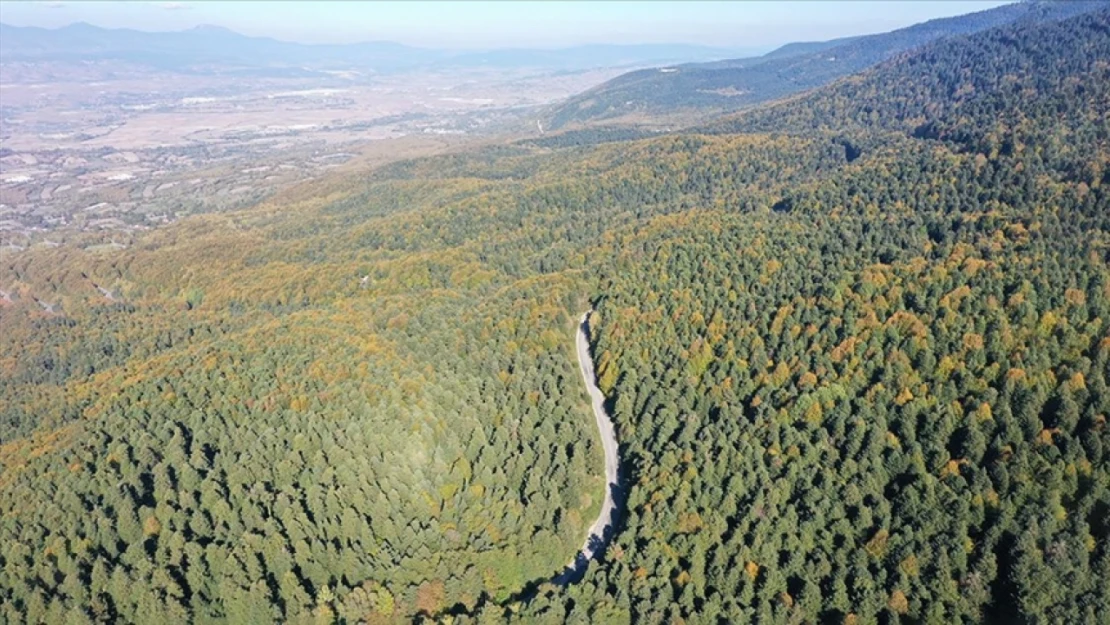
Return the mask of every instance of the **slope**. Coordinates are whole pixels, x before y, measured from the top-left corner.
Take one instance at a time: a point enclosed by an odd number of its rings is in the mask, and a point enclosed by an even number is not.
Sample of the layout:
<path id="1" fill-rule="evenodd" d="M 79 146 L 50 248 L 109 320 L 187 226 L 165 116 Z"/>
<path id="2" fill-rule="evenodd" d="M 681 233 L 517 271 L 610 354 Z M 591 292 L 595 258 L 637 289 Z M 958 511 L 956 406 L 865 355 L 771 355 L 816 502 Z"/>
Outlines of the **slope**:
<path id="1" fill-rule="evenodd" d="M 872 110 L 858 120 L 850 107 L 823 113 L 816 127 L 794 101 L 766 109 L 766 132 L 672 135 L 584 148 L 506 147 L 399 163 L 358 176 L 325 181 L 246 211 L 193 218 L 140 237 L 132 248 L 98 255 L 71 246 L 5 255 L 0 268 L 0 424 L 0 614 L 11 622 L 402 622 L 438 616 L 457 622 L 511 619 L 527 622 L 1095 622 L 1110 609 L 1110 466 L 1109 211 L 1105 180 L 1105 56 L 1110 18 L 1106 11 L 1053 25 L 1019 26 L 946 42 L 819 93 L 836 102 L 840 90 L 868 84 Z M 577 586 L 546 585 L 577 550 L 601 504 L 601 456 L 569 343 L 579 312 L 590 305 L 597 380 L 618 427 L 629 498 L 610 547 Z M 978 151 L 993 124 L 1050 106 L 1012 149 Z M 985 81 L 959 106 L 944 77 L 965 71 Z M 887 81 L 902 62 L 920 74 L 902 95 Z M 108 302 L 93 284 L 118 294 Z"/>

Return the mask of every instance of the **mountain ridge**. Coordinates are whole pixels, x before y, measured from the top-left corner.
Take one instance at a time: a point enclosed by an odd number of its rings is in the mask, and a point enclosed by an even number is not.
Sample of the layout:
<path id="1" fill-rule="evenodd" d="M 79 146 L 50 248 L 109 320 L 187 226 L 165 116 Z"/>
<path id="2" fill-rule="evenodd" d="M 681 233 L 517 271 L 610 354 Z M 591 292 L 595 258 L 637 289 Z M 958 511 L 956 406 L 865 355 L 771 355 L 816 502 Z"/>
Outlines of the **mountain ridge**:
<path id="1" fill-rule="evenodd" d="M 803 42 L 783 46 L 761 57 L 726 60 L 661 69 L 644 69 L 621 75 L 549 109 L 544 114 L 544 127 L 555 130 L 574 123 L 591 123 L 633 114 L 639 115 L 668 114 L 684 110 L 703 115 L 732 111 L 791 95 L 827 84 L 836 79 L 863 70 L 898 54 L 946 37 L 977 32 L 1021 20 L 1053 21 L 1094 10 L 1105 4 L 1091 1 L 1069 2 L 1046 0 L 1028 0 L 964 15 L 931 20 L 889 32 L 821 42 Z"/>

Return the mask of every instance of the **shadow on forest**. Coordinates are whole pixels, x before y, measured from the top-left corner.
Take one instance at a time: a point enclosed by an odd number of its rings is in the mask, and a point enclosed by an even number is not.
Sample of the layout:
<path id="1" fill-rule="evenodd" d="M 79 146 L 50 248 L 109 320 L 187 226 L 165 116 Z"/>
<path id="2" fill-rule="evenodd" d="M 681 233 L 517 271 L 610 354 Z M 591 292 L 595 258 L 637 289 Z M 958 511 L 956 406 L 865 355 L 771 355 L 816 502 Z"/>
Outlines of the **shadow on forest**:
<path id="1" fill-rule="evenodd" d="M 585 549 L 578 552 L 574 560 L 553 577 L 534 580 L 524 585 L 520 590 L 500 602 L 484 592 L 471 609 L 460 603 L 442 612 L 437 616 L 452 616 L 473 615 L 491 604 L 505 607 L 520 603 L 526 604 L 536 597 L 545 586 L 565 587 L 581 581 L 587 572 L 590 562 L 601 558 L 617 533 L 624 529 L 625 520 L 621 514 L 625 507 L 630 484 L 628 466 L 627 462 L 620 461 L 622 455 L 618 444 L 618 457 L 616 483 L 608 483 L 613 504 L 608 521 L 601 536 L 591 535 Z M 605 413 L 612 416 L 614 399 L 610 397 L 605 400 Z M 589 336 L 588 320 L 581 323 L 581 329 Z M 421 613 L 420 618 L 436 620 L 436 616 Z M 586 558 L 585 551 L 592 552 L 593 558 Z"/>
<path id="2" fill-rule="evenodd" d="M 615 535 L 626 500 L 628 484 L 623 472 L 618 465 L 618 482 L 609 484 L 610 492 L 614 504 L 611 512 L 609 521 L 605 528 L 601 537 L 592 534 L 589 539 L 588 547 L 596 559 L 603 555 Z M 578 553 L 574 561 L 552 579 L 551 583 L 560 586 L 566 586 L 580 581 L 587 570 L 590 560 L 585 557 L 583 550 Z"/>
<path id="3" fill-rule="evenodd" d="M 623 462 L 618 467 L 617 482 L 608 484 L 614 504 L 609 521 L 601 537 L 590 535 L 589 547 L 593 552 L 593 558 L 586 558 L 583 551 L 579 552 L 573 562 L 569 564 L 559 573 L 552 578 L 530 582 L 520 591 L 508 599 L 505 603 L 527 602 L 534 598 L 543 585 L 548 584 L 564 587 L 581 581 L 588 569 L 590 562 L 601 558 L 606 552 L 613 538 L 623 527 L 622 512 L 626 503 L 629 484 Z"/>
<path id="4" fill-rule="evenodd" d="M 625 520 L 621 513 L 624 509 L 630 484 L 625 461 L 618 464 L 617 483 L 609 483 L 610 491 L 614 503 L 609 522 L 601 537 L 591 536 L 589 546 L 593 549 L 594 557 L 587 559 L 580 550 L 574 561 L 553 577 L 534 580 L 524 585 L 521 590 L 499 601 L 484 592 L 472 608 L 459 603 L 437 615 L 423 614 L 418 615 L 417 622 L 438 622 L 438 618 L 444 616 L 473 616 L 488 606 L 493 605 L 505 608 L 514 604 L 527 604 L 538 595 L 545 586 L 565 587 L 581 581 L 588 569 L 591 560 L 599 559 L 606 551 L 614 536 L 624 529 Z"/>

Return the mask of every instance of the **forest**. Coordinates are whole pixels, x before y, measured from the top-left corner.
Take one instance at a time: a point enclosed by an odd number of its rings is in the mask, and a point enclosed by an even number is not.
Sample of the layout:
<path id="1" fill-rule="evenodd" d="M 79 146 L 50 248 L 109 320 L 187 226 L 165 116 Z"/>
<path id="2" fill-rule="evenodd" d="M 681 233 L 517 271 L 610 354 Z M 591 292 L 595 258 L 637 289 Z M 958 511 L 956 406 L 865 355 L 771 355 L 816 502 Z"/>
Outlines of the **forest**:
<path id="1" fill-rule="evenodd" d="M 307 184 L 250 209 L 196 216 L 144 234 L 127 250 L 94 253 L 74 243 L 4 256 L 0 266 L 0 444 L 0 623 L 336 623 L 1107 623 L 1110 610 L 1110 170 L 1110 10 L 1063 20 L 1007 26 L 936 42 L 823 88 L 679 133 L 589 132 L 414 160 Z M 578 551 L 605 489 L 601 450 L 572 347 L 577 318 L 591 307 L 591 341 L 598 379 L 618 428 L 627 502 L 611 544 L 576 585 L 549 582 Z"/>

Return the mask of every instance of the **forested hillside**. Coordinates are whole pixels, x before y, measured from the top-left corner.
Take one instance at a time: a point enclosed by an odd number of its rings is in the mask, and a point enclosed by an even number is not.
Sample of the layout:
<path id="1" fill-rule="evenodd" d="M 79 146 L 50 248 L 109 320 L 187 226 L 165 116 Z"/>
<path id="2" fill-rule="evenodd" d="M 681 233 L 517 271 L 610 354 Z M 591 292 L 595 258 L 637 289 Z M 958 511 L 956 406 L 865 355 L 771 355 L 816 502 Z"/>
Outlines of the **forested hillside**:
<path id="1" fill-rule="evenodd" d="M 407 162 L 314 184 L 250 210 L 191 218 L 145 235 L 127 250 L 92 252 L 73 245 L 4 256 L 0 273 L 0 439 L 0 622 L 441 622 L 1102 623 L 1110 612 L 1110 330 L 1110 205 L 1106 193 L 1109 10 L 1055 24 L 1010 27 L 942 42 L 812 94 L 723 122 L 706 132 L 581 146 L 577 140 L 508 146 Z M 629 497 L 613 542 L 576 586 L 546 584 L 575 554 L 601 501 L 601 453 L 572 349 L 577 316 L 591 306 L 595 364 L 617 426 Z"/>
<path id="2" fill-rule="evenodd" d="M 493 605 L 556 573 L 572 558 L 601 502 L 603 463 L 574 358 L 573 333 L 578 314 L 587 307 L 597 259 L 613 229 L 657 214 L 682 212 L 703 202 L 757 208 L 783 189 L 845 162 L 839 146 L 820 141 L 742 137 L 677 138 L 546 155 L 511 148 L 400 164 L 249 211 L 199 218 L 148 235 L 133 249 L 104 256 L 74 248 L 43 249 L 5 259 L 0 282 L 14 300 L 3 304 L 2 435 L 0 611 L 14 623 L 92 620 L 218 622 L 406 620 L 414 616 Z"/>
<path id="3" fill-rule="evenodd" d="M 808 97 L 744 115 L 718 129 L 785 132 L 840 142 L 852 164 L 790 190 L 763 211 L 710 210 L 662 219 L 613 237 L 617 256 L 597 288 L 598 373 L 611 401 L 633 475 L 626 525 L 602 566 L 569 596 L 553 591 L 528 606 L 528 616 L 558 622 L 569 616 L 652 622 L 882 622 L 1104 623 L 1110 607 L 1110 464 L 1106 455 L 1110 406 L 1110 206 L 1106 194 L 1109 13 L 1101 13 L 1035 29 L 1008 28 L 942 44 Z"/>
<path id="4" fill-rule="evenodd" d="M 937 19 L 889 32 L 822 42 L 790 44 L 760 57 L 678 65 L 670 68 L 640 70 L 621 75 L 554 107 L 544 125 L 554 130 L 576 123 L 589 123 L 631 115 L 647 116 L 683 113 L 697 116 L 738 110 L 819 87 L 940 39 L 976 33 L 1007 24 L 1020 22 L 1028 26 L 1067 18 L 1099 7 L 1101 3 L 1084 1 L 1030 0 L 954 17 Z"/>

